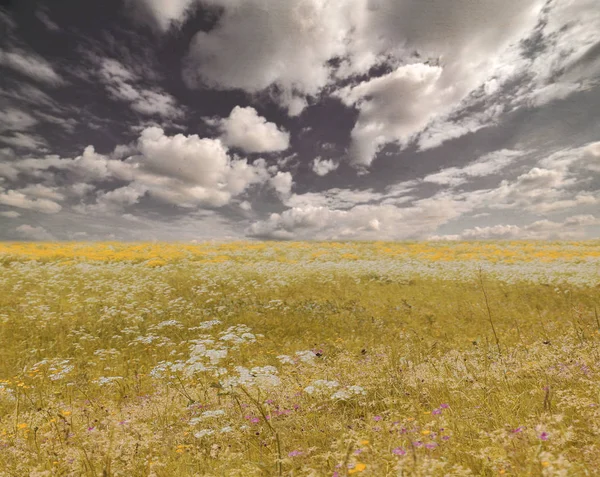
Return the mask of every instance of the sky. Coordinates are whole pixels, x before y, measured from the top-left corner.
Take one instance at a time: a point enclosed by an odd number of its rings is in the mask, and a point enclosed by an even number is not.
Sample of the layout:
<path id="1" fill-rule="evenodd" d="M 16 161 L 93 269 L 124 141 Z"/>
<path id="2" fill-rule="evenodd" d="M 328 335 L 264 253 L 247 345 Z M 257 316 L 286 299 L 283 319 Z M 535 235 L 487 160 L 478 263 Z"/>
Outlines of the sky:
<path id="1" fill-rule="evenodd" d="M 584 239 L 600 237 L 600 10 L 596 0 L 92 0 L 0 0 L 0 240 L 77 240 L 190 241 L 243 239 L 308 240 L 395 240 Z"/>

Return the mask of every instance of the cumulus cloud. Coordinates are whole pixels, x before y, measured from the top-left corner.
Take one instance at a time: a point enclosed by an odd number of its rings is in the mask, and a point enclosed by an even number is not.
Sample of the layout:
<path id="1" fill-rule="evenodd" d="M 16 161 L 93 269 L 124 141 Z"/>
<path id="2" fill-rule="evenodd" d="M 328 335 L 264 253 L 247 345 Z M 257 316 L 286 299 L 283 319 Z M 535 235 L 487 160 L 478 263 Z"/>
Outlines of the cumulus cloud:
<path id="1" fill-rule="evenodd" d="M 283 2 L 276 0 L 207 0 L 207 4 L 222 8 L 223 13 L 216 27 L 208 32 L 198 32 L 191 43 L 184 70 L 184 78 L 189 86 L 193 87 L 204 84 L 219 89 L 242 89 L 252 94 L 275 85 L 279 90 L 279 100 L 293 114 L 299 114 L 306 104 L 305 97 L 315 95 L 329 82 L 331 69 L 328 63 L 329 59 L 344 55 L 346 34 L 350 27 L 347 11 L 352 5 L 346 0 L 338 2 L 324 2 L 320 0 L 310 0 Z"/>
<path id="2" fill-rule="evenodd" d="M 191 6 L 195 3 L 195 0 L 129 0 L 130 5 L 134 8 L 134 13 L 142 20 L 150 19 L 159 30 L 163 32 L 167 31 L 172 26 L 182 23 Z"/>
<path id="3" fill-rule="evenodd" d="M 336 162 L 331 159 L 323 159 L 320 157 L 318 157 L 313 160 L 312 165 L 312 169 L 314 173 L 320 176 L 324 176 L 331 172 L 335 170 L 339 167 L 339 163 Z"/>
<path id="4" fill-rule="evenodd" d="M 293 183 L 293 179 L 290 172 L 283 172 L 279 171 L 277 174 L 270 179 L 270 182 L 273 187 L 279 194 L 284 196 L 289 195 L 291 191 Z"/>
<path id="5" fill-rule="evenodd" d="M 222 207 L 245 192 L 252 186 L 268 185 L 283 197 L 289 195 L 293 182 L 291 173 L 278 171 L 278 167 L 268 167 L 265 159 L 258 159 L 250 163 L 245 159 L 232 155 L 220 139 L 201 138 L 196 135 L 166 135 L 161 128 L 151 127 L 144 130 L 137 141 L 121 149 L 130 153 L 126 159 L 116 158 L 97 153 L 92 146 L 88 146 L 81 155 L 71 159 L 49 154 L 42 158 L 27 158 L 0 163 L 0 176 L 10 181 L 35 180 L 39 182 L 17 190 L 9 190 L 0 194 L 0 204 L 30 209 L 48 213 L 58 212 L 62 207 L 57 203 L 67 197 L 81 201 L 74 208 L 81 213 L 111 214 L 134 205 L 146 197 L 183 208 L 193 209 L 199 207 Z M 58 181 L 64 184 L 60 188 L 48 185 Z M 5 150 L 2 154 L 10 154 L 11 150 Z"/>
<path id="6" fill-rule="evenodd" d="M 50 63 L 37 54 L 19 49 L 5 50 L 0 48 L 0 64 L 31 78 L 53 86 L 61 85 L 65 83 L 64 79 L 58 74 Z"/>
<path id="7" fill-rule="evenodd" d="M 248 153 L 258 153 L 282 151 L 289 148 L 289 141 L 290 137 L 289 133 L 277 127 L 275 123 L 269 122 L 263 117 L 258 115 L 257 111 L 251 107 L 243 107 L 235 106 L 228 117 L 217 122 L 222 132 L 221 138 L 224 144 L 230 147 L 237 147 Z"/>
<path id="8" fill-rule="evenodd" d="M 578 239 L 585 237 L 585 228 L 591 226 L 600 225 L 600 219 L 592 215 L 589 214 L 585 215 L 578 215 L 569 217 L 560 222 L 553 221 L 545 219 L 536 221 L 528 225 L 523 226 L 511 225 L 499 225 L 469 228 L 459 234 L 447 235 L 433 235 L 428 238 L 431 240 L 489 240 L 512 239 Z"/>
<path id="9" fill-rule="evenodd" d="M 56 240 L 54 236 L 50 233 L 42 226 L 34 226 L 23 224 L 15 229 L 18 234 L 22 237 L 26 239 L 40 241 L 52 241 Z"/>
<path id="10" fill-rule="evenodd" d="M 416 201 L 411 206 L 402 208 L 389 204 L 365 205 L 357 205 L 346 210 L 334 209 L 328 207 L 311 205 L 294 207 L 279 214 L 271 214 L 268 219 L 253 223 L 246 231 L 248 235 L 263 238 L 286 239 L 313 239 L 326 240 L 349 239 L 404 239 L 421 237 L 436 230 L 441 225 L 469 210 L 471 205 L 442 195 Z"/>
<path id="11" fill-rule="evenodd" d="M 16 218 L 20 217 L 21 214 L 15 211 L 2 211 L 4 212 L 0 212 L 0 216 L 8 218 Z"/>
<path id="12" fill-rule="evenodd" d="M 20 190 L 13 190 L 1 191 L 0 189 L 0 204 L 19 208 L 31 210 L 48 214 L 54 214 L 59 212 L 62 208 L 60 204 L 49 199 L 40 197 L 32 197 Z"/>

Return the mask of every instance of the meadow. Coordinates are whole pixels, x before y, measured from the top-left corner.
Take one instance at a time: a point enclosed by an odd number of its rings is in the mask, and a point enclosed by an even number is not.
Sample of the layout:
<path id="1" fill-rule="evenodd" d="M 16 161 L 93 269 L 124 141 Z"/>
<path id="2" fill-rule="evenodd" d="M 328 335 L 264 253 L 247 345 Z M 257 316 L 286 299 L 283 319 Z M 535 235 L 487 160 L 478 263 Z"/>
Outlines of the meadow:
<path id="1" fill-rule="evenodd" d="M 362 243 L 246 242 L 183 244 L 138 243 L 0 243 L 0 477 L 85 476 L 307 476 L 594 476 L 600 467 L 600 241 L 564 242 L 522 242 L 366 242 Z"/>

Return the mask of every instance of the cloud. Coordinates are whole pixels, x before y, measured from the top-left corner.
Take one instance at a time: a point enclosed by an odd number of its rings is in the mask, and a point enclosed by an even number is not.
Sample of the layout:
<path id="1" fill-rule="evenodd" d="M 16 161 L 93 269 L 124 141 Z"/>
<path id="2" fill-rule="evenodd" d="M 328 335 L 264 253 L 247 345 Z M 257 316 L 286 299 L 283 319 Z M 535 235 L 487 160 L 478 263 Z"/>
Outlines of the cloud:
<path id="1" fill-rule="evenodd" d="M 273 187 L 280 195 L 285 196 L 290 194 L 292 188 L 293 182 L 292 176 L 290 172 L 283 172 L 279 171 L 277 174 L 270 179 L 270 183 Z"/>
<path id="2" fill-rule="evenodd" d="M 61 205 L 49 199 L 43 198 L 30 197 L 22 191 L 16 190 L 0 191 L 0 204 L 25 209 L 27 209 L 48 214 L 56 214 L 62 209 Z"/>
<path id="3" fill-rule="evenodd" d="M 65 80 L 57 73 L 51 64 L 39 55 L 19 49 L 13 49 L 9 51 L 0 49 L 0 64 L 31 78 L 53 86 L 65 84 Z"/>
<path id="4" fill-rule="evenodd" d="M 421 237 L 436 230 L 441 225 L 471 209 L 469 204 L 442 195 L 416 201 L 411 206 L 402 208 L 389 204 L 365 204 L 357 205 L 345 210 L 335 209 L 323 206 L 306 205 L 291 208 L 280 214 L 272 214 L 268 219 L 255 222 L 245 231 L 248 235 L 261 238 L 323 240 L 356 239 L 378 240 L 383 239 L 396 240 Z"/>
<path id="5" fill-rule="evenodd" d="M 140 114 L 174 119 L 183 117 L 184 113 L 183 108 L 178 107 L 175 98 L 171 95 L 157 88 L 149 89 L 141 86 L 139 77 L 118 61 L 110 58 L 103 58 L 100 62 L 99 75 L 112 98 L 129 103 L 132 109 Z"/>
<path id="6" fill-rule="evenodd" d="M 429 237 L 430 240 L 486 240 L 517 239 L 580 239 L 585 237 L 585 228 L 591 226 L 600 225 L 600 219 L 592 215 L 578 215 L 569 217 L 561 222 L 546 220 L 540 220 L 524 226 L 510 225 L 499 225 L 480 227 L 476 227 L 465 230 L 458 234 L 450 235 L 434 235 Z"/>
<path id="7" fill-rule="evenodd" d="M 317 95 L 330 81 L 331 68 L 327 61 L 335 57 L 343 56 L 345 51 L 345 37 L 351 26 L 347 11 L 353 5 L 346 0 L 335 2 L 324 2 L 320 0 L 311 0 L 283 2 L 278 0 L 209 0 L 203 3 L 224 9 L 215 28 L 207 32 L 199 31 L 191 42 L 184 69 L 184 79 L 191 88 L 205 85 L 218 89 L 243 89 L 251 94 L 276 86 L 279 102 L 293 115 L 299 114 L 306 105 L 305 97 Z"/>
<path id="8" fill-rule="evenodd" d="M 290 144 L 289 141 L 290 137 L 289 133 L 277 127 L 275 123 L 269 122 L 263 117 L 258 115 L 257 111 L 251 107 L 242 108 L 236 105 L 231 112 L 228 118 L 223 119 L 217 122 L 222 132 L 221 138 L 224 144 L 230 147 L 237 147 L 248 153 L 258 153 L 282 151 L 288 149 Z"/>
<path id="9" fill-rule="evenodd" d="M 37 226 L 37 227 L 25 224 L 23 224 L 15 229 L 18 234 L 24 238 L 27 239 L 39 241 L 52 241 L 56 240 L 54 236 L 41 226 Z"/>
<path id="10" fill-rule="evenodd" d="M 185 18 L 191 7 L 195 2 L 195 0 L 129 0 L 129 2 L 134 8 L 134 13 L 142 20 L 151 19 L 154 24 L 160 31 L 165 32 L 174 25 L 181 24 Z"/>
<path id="11" fill-rule="evenodd" d="M 26 112 L 16 108 L 9 107 L 5 109 L 0 110 L 0 131 L 22 131 L 28 129 L 37 124 L 38 120 Z"/>
<path id="12" fill-rule="evenodd" d="M 339 167 L 339 163 L 334 162 L 332 159 L 323 159 L 320 157 L 318 157 L 313 160 L 312 165 L 312 169 L 314 173 L 320 176 L 324 176 L 331 172 L 335 170 Z"/>
<path id="13" fill-rule="evenodd" d="M 36 135 L 26 134 L 20 132 L 16 132 L 11 135 L 0 135 L 0 142 L 8 145 L 13 147 L 38 151 L 43 150 L 48 146 L 47 142 L 41 137 Z"/>
<path id="14" fill-rule="evenodd" d="M 39 8 L 35 14 L 39 21 L 43 23 L 47 30 L 54 32 L 61 31 L 61 28 L 51 19 L 47 13 L 46 9 Z"/>
<path id="15" fill-rule="evenodd" d="M 2 211 L 4 212 L 0 212 L 0 216 L 8 218 L 16 218 L 20 217 L 21 214 L 15 211 Z"/>
<path id="16" fill-rule="evenodd" d="M 426 182 L 430 182 L 442 185 L 456 186 L 466 182 L 468 178 L 488 176 L 497 173 L 512 163 L 524 152 L 504 149 L 487 154 L 481 157 L 476 161 L 464 167 L 453 167 L 444 169 L 439 172 L 426 176 L 423 180 Z"/>

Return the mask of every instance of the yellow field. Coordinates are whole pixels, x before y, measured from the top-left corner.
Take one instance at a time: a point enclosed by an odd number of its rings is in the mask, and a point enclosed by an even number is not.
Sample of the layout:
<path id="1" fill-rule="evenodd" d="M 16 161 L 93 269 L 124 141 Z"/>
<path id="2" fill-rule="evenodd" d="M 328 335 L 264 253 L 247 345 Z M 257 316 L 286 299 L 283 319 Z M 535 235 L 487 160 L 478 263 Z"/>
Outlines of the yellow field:
<path id="1" fill-rule="evenodd" d="M 0 252 L 0 476 L 325 476 L 596 475 L 600 464 L 600 241 L 578 242 L 443 242 L 369 243 L 243 242 L 187 244 L 139 243 L 2 243 Z"/>

